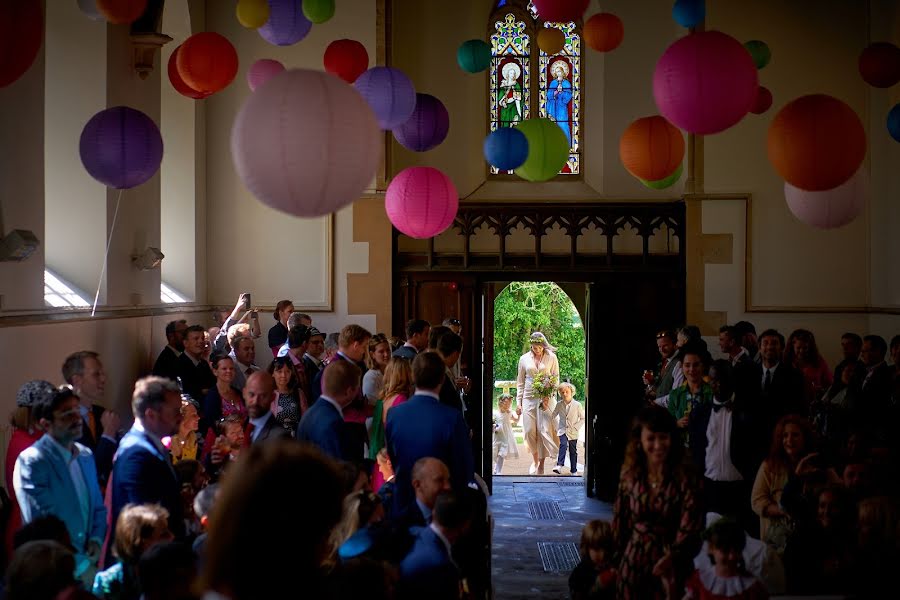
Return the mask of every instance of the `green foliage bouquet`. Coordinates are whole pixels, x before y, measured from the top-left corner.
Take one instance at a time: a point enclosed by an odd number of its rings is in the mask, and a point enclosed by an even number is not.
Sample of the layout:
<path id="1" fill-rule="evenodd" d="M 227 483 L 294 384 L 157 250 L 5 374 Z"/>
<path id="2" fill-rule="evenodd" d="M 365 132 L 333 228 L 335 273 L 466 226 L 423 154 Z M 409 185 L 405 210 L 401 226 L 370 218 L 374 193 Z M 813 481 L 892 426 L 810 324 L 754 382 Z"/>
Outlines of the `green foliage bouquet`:
<path id="1" fill-rule="evenodd" d="M 535 374 L 532 385 L 532 391 L 534 396 L 540 398 L 548 398 L 558 389 L 559 379 L 557 375 L 554 375 L 545 370 L 542 370 Z"/>

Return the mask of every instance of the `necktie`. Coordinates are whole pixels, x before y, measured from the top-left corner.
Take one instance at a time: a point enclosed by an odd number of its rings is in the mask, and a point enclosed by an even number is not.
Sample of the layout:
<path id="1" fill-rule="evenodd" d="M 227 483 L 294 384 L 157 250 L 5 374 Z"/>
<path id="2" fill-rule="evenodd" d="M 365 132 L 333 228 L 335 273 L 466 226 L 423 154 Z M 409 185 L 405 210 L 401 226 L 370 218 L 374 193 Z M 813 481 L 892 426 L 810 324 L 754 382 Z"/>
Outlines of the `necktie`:
<path id="1" fill-rule="evenodd" d="M 668 363 L 669 359 L 665 358 L 662 361 L 661 372 L 665 371 L 666 368 Z"/>
<path id="2" fill-rule="evenodd" d="M 96 419 L 92 408 L 88 413 L 87 421 L 88 427 L 95 441 L 97 441 L 97 434 Z"/>
<path id="3" fill-rule="evenodd" d="M 771 384 L 772 378 L 772 373 L 770 369 L 767 369 L 765 375 L 764 383 L 763 385 L 763 389 L 766 393 L 767 392 Z"/>
<path id="4" fill-rule="evenodd" d="M 248 422 L 248 424 L 245 430 L 245 446 L 248 447 L 252 444 L 253 440 L 253 434 L 255 427 L 252 422 Z"/>
<path id="5" fill-rule="evenodd" d="M 249 367 L 248 367 L 245 372 L 245 375 L 248 377 L 253 374 L 253 369 Z"/>

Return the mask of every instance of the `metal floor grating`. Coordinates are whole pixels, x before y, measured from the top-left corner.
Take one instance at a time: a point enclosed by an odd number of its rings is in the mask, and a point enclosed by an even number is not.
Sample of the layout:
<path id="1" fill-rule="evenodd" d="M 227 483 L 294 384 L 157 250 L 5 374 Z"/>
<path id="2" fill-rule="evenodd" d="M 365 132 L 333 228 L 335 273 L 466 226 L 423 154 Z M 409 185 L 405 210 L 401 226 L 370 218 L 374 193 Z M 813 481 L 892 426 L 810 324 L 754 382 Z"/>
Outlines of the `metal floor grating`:
<path id="1" fill-rule="evenodd" d="M 538 546 L 544 572 L 553 572 L 570 571 L 574 569 L 580 561 L 580 557 L 577 545 L 571 542 L 560 543 L 558 542 L 538 542 Z"/>
<path id="2" fill-rule="evenodd" d="M 532 501 L 528 503 L 529 514 L 532 520 L 565 520 L 557 501 Z"/>
<path id="3" fill-rule="evenodd" d="M 584 481 L 563 481 L 558 483 L 559 486 L 564 487 L 584 487 L 585 485 Z"/>

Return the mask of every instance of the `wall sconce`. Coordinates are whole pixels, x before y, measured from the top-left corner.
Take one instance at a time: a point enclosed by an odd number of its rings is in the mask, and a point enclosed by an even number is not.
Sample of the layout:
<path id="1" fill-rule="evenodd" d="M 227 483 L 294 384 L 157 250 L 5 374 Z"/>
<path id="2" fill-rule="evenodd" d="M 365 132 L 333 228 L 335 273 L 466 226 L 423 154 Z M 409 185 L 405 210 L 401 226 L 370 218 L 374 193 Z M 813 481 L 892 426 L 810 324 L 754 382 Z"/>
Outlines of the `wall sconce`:
<path id="1" fill-rule="evenodd" d="M 138 269 L 143 271 L 156 269 L 160 267 L 161 263 L 164 258 L 164 254 L 158 248 L 148 247 L 139 255 L 133 255 L 132 258 L 133 263 Z"/>
<path id="2" fill-rule="evenodd" d="M 149 0 L 147 7 L 143 15 L 131 25 L 130 36 L 133 49 L 133 66 L 138 75 L 142 80 L 147 78 L 153 70 L 155 57 L 159 49 L 167 43 L 173 41 L 171 37 L 159 32 L 161 25 L 164 6 L 164 0 Z"/>
<path id="3" fill-rule="evenodd" d="M 20 262 L 25 260 L 36 251 L 40 244 L 38 239 L 33 232 L 27 230 L 15 229 L 0 240 L 0 261 L 5 262 Z"/>

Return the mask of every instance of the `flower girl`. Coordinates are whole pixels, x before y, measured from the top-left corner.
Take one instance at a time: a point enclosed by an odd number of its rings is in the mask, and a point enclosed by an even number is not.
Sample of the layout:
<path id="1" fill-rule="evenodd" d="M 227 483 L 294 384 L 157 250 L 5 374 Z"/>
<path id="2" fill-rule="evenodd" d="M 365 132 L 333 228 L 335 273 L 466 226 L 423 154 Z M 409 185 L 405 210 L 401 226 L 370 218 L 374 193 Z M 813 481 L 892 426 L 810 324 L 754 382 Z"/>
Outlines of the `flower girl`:
<path id="1" fill-rule="evenodd" d="M 493 450 L 495 465 L 493 473 L 496 475 L 501 474 L 505 457 L 519 458 L 516 440 L 512 424 L 518 424 L 519 415 L 511 410 L 512 396 L 505 394 L 499 398 L 498 404 L 499 412 L 494 412 L 493 423 Z"/>

